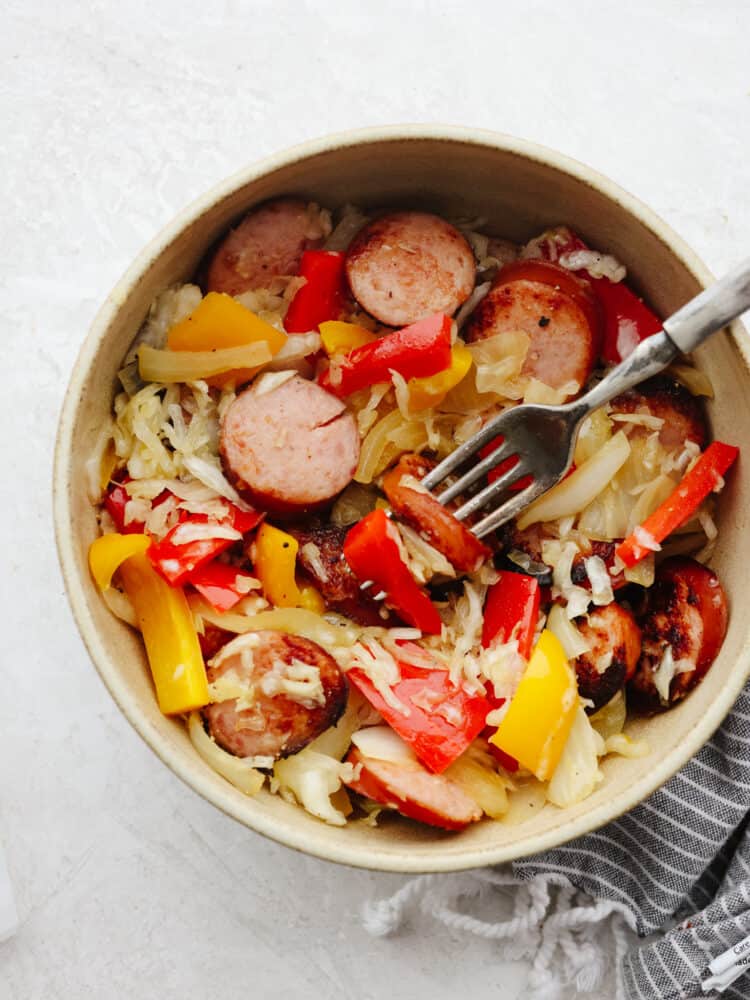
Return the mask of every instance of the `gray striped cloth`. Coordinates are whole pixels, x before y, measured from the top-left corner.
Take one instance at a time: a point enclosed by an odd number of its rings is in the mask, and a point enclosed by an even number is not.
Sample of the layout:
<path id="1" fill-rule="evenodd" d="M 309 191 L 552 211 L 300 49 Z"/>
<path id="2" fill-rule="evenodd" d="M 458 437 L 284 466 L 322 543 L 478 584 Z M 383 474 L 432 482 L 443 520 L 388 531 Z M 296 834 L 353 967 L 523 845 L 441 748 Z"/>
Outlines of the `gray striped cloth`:
<path id="1" fill-rule="evenodd" d="M 649 936 L 677 918 L 677 924 L 643 945 L 629 950 L 622 963 L 622 980 L 628 1000 L 666 1000 L 720 995 L 714 991 L 703 993 L 700 982 L 708 977 L 708 962 L 750 934 L 750 838 L 747 829 L 750 800 L 750 690 L 745 689 L 716 735 L 675 777 L 634 810 L 604 828 L 545 854 L 516 863 L 515 872 L 524 879 L 550 873 L 565 875 L 575 887 L 596 898 L 622 904 L 639 936 Z M 750 997 L 750 978 L 746 974 L 723 992 L 724 997 Z"/>
<path id="2" fill-rule="evenodd" d="M 619 966 L 618 995 L 633 1000 L 688 1000 L 707 997 L 750 998 L 750 975 L 744 974 L 720 993 L 700 986 L 710 975 L 708 963 L 750 935 L 750 836 L 747 831 L 750 803 L 750 692 L 747 688 L 710 742 L 669 782 L 630 813 L 599 830 L 546 853 L 515 863 L 512 874 L 493 869 L 461 876 L 424 876 L 407 883 L 393 898 L 369 905 L 364 922 L 373 934 L 390 934 L 414 907 L 453 927 L 502 942 L 505 957 L 526 956 L 533 961 L 529 997 L 569 997 L 573 985 L 581 996 L 607 997 L 602 984 L 613 943 Z M 507 892 L 513 882 L 517 897 L 512 919 L 494 923 L 478 917 L 480 906 L 486 912 L 486 890 Z M 604 922 L 610 926 L 609 938 L 600 936 Z"/>

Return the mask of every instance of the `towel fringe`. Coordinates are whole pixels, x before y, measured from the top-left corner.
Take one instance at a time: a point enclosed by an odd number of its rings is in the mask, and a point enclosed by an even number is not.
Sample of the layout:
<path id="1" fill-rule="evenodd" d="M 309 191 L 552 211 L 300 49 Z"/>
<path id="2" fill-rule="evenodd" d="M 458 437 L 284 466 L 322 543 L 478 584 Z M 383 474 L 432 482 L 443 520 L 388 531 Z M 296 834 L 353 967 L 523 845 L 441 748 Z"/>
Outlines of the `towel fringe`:
<path id="1" fill-rule="evenodd" d="M 611 966 L 610 956 L 613 948 L 618 972 L 617 999 L 625 997 L 618 973 L 636 922 L 625 904 L 609 901 L 598 901 L 576 890 L 566 877 L 556 874 L 540 874 L 530 879 L 520 879 L 509 870 L 488 869 L 453 875 L 423 875 L 410 880 L 390 898 L 368 902 L 363 909 L 363 922 L 367 931 L 376 936 L 388 936 L 414 915 L 424 914 L 453 929 L 501 943 L 501 956 L 509 960 L 525 959 L 531 962 L 527 992 L 528 1000 L 561 1000 L 567 987 L 574 986 L 581 995 L 600 995 L 600 987 Z M 482 899 L 512 889 L 512 917 L 496 922 L 482 920 L 466 911 Z"/>

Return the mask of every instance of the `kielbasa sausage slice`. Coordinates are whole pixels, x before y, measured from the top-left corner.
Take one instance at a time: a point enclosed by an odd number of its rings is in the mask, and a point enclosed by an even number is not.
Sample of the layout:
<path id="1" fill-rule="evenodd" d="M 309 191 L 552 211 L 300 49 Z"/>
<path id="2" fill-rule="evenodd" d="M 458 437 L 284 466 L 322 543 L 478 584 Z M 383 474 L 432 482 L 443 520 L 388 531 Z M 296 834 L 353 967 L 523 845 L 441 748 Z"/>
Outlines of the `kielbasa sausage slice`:
<path id="1" fill-rule="evenodd" d="M 208 705 L 203 710 L 203 717 L 215 742 L 228 752 L 240 757 L 267 756 L 275 759 L 296 753 L 336 722 L 344 710 L 347 696 L 346 681 L 335 660 L 317 644 L 301 636 L 266 630 L 241 635 L 225 646 L 208 665 L 208 679 L 220 697 L 222 685 L 232 696 Z M 248 694 L 241 699 L 234 694 L 239 685 Z"/>
<path id="2" fill-rule="evenodd" d="M 702 680 L 720 649 L 727 629 L 728 613 L 726 597 L 716 573 L 689 557 L 675 557 L 666 560 L 657 570 L 655 583 L 647 592 L 647 604 L 640 621 L 643 636 L 642 653 L 630 685 L 634 695 L 651 707 L 670 705 L 680 700 Z M 658 671 L 668 668 L 667 653 L 672 661 L 669 684 L 659 684 L 662 688 L 667 687 L 668 697 L 664 698 L 657 688 Z"/>
<path id="3" fill-rule="evenodd" d="M 492 551 L 482 542 L 438 500 L 426 491 L 420 491 L 418 482 L 409 483 L 409 479 L 419 481 L 434 467 L 434 463 L 420 455 L 410 454 L 402 457 L 397 465 L 386 473 L 383 482 L 383 489 L 395 513 L 406 521 L 444 555 L 454 568 L 460 572 L 475 572 Z"/>
<path id="4" fill-rule="evenodd" d="M 521 373 L 557 389 L 574 382 L 580 391 L 588 380 L 597 359 L 599 337 L 598 316 L 592 293 L 581 279 L 552 264 L 519 261 L 506 266 L 499 273 L 491 289 L 471 315 L 463 331 L 467 341 L 472 343 L 507 332 L 523 331 L 529 338 L 529 348 Z"/>
<path id="5" fill-rule="evenodd" d="M 397 327 L 406 326 L 436 313 L 453 314 L 469 296 L 474 286 L 476 269 L 474 255 L 465 237 L 454 227 L 438 216 L 419 212 L 398 212 L 383 216 L 367 225 L 356 235 L 347 252 L 346 272 L 353 295 L 365 310 L 384 324 Z"/>
<path id="6" fill-rule="evenodd" d="M 702 402 L 690 393 L 680 382 L 668 375 L 662 374 L 655 376 L 612 400 L 610 407 L 612 412 L 649 415 L 664 420 L 659 432 L 659 441 L 668 450 L 692 441 L 702 449 L 708 444 L 709 435 L 707 419 Z M 644 433 L 652 433 L 649 429 L 644 429 Z"/>
<path id="7" fill-rule="evenodd" d="M 356 622 L 366 626 L 387 626 L 394 623 L 395 617 L 391 611 L 372 599 L 360 586 L 360 581 L 353 573 L 343 555 L 344 542 L 349 529 L 314 518 L 300 524 L 289 525 L 287 529 L 299 542 L 298 564 L 309 577 L 323 598 L 327 607 L 332 608 Z"/>
<path id="8" fill-rule="evenodd" d="M 208 263 L 206 274 L 206 290 L 226 293 L 233 296 L 268 286 L 272 278 L 282 275 L 296 275 L 299 270 L 302 253 L 321 244 L 311 230 L 311 222 L 306 203 L 297 199 L 285 198 L 272 201 L 250 212 L 219 244 Z"/>
<path id="9" fill-rule="evenodd" d="M 296 375 L 266 392 L 262 380 L 239 394 L 225 412 L 220 435 L 220 450 L 229 478 L 259 506 L 278 513 L 298 514 L 321 507 L 334 498 L 351 481 L 359 460 L 360 440 L 355 420 L 344 403 L 314 383 Z"/>
<path id="10" fill-rule="evenodd" d="M 582 697 L 593 701 L 592 712 L 606 704 L 624 685 L 633 675 L 641 652 L 641 633 L 633 615 L 626 609 L 615 602 L 593 609 L 586 617 L 575 622 L 584 639 L 590 643 L 590 650 L 576 658 L 575 665 L 579 692 Z"/>
<path id="11" fill-rule="evenodd" d="M 346 760 L 357 766 L 356 777 L 346 784 L 353 790 L 381 804 L 394 808 L 403 815 L 423 823 L 449 830 L 459 830 L 481 818 L 482 810 L 463 790 L 459 785 L 444 775 L 437 775 L 429 772 L 417 762 L 409 763 L 398 763 L 364 757 L 357 748 L 352 748 Z"/>

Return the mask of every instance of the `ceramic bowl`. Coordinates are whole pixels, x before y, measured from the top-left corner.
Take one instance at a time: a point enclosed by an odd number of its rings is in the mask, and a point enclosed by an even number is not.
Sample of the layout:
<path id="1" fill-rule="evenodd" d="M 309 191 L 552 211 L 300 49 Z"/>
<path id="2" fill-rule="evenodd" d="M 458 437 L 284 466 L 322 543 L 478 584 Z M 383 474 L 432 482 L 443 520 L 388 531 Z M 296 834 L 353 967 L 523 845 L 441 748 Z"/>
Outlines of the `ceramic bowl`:
<path id="1" fill-rule="evenodd" d="M 733 704 L 750 670 L 750 619 L 741 610 L 750 553 L 750 463 L 740 462 L 720 500 L 720 535 L 713 562 L 728 593 L 732 612 L 723 650 L 700 687 L 676 708 L 658 717 L 631 723 L 629 731 L 648 740 L 651 755 L 641 759 L 610 758 L 603 763 L 605 779 L 587 800 L 564 811 L 548 805 L 513 824 L 485 821 L 452 835 L 394 817 L 376 828 L 357 823 L 343 828 L 328 826 L 265 790 L 256 798 L 247 798 L 207 766 L 194 752 L 183 723 L 162 716 L 157 707 L 139 635 L 110 614 L 97 592 L 87 570 L 87 549 L 97 533 L 95 512 L 87 498 L 85 464 L 102 425 L 110 413 L 118 368 L 155 295 L 170 284 L 190 279 L 207 247 L 250 207 L 269 198 L 294 192 L 333 208 L 348 201 L 363 206 L 405 206 L 453 215 L 485 217 L 489 229 L 519 242 L 558 222 L 571 223 L 591 245 L 615 254 L 628 268 L 630 282 L 663 315 L 668 315 L 713 279 L 699 259 L 651 210 L 603 176 L 550 150 L 495 133 L 435 126 L 406 126 L 355 131 L 309 142 L 246 168 L 189 206 L 142 251 L 101 308 L 76 362 L 62 412 L 56 451 L 54 515 L 60 559 L 72 609 L 93 662 L 121 710 L 162 761 L 199 794 L 247 827 L 293 848 L 337 862 L 374 869 L 407 872 L 444 872 L 507 861 L 559 845 L 618 817 L 658 788 L 707 741 Z M 745 332 L 736 324 L 697 353 L 696 363 L 709 374 L 717 393 L 709 408 L 715 436 L 737 443 L 750 441 L 750 361 Z"/>

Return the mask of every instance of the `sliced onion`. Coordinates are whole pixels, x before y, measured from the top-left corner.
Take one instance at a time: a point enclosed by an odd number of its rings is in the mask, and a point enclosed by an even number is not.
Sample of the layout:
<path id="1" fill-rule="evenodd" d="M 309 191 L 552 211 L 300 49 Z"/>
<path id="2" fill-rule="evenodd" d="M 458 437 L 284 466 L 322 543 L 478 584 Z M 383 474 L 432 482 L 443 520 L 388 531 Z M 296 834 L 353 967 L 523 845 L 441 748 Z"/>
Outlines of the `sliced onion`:
<path id="1" fill-rule="evenodd" d="M 302 608 L 277 608 L 251 615 L 216 612 L 208 603 L 199 598 L 191 598 L 190 602 L 192 611 L 208 623 L 237 634 L 268 629 L 299 635 L 316 642 L 325 648 L 354 645 L 363 629 L 345 618 L 339 618 L 343 625 L 334 625 L 316 613 Z"/>
<path id="2" fill-rule="evenodd" d="M 258 396 L 264 395 L 275 390 L 295 376 L 296 372 L 292 370 L 278 370 L 273 372 L 269 371 L 265 372 L 256 379 L 253 385 L 253 393 Z"/>
<path id="3" fill-rule="evenodd" d="M 611 700 L 590 716 L 590 721 L 593 727 L 605 741 L 611 737 L 622 732 L 627 717 L 627 708 L 624 690 L 620 689 Z"/>
<path id="4" fill-rule="evenodd" d="M 428 436 L 423 422 L 415 420 L 405 420 L 398 408 L 377 421 L 362 443 L 359 462 L 354 478 L 358 483 L 369 484 L 397 456 L 407 451 L 420 452 L 427 444 Z"/>
<path id="5" fill-rule="evenodd" d="M 623 431 L 618 431 L 601 449 L 570 475 L 532 504 L 518 520 L 518 529 L 522 530 L 540 521 L 552 521 L 582 511 L 611 481 L 630 454 L 630 444 Z"/>
<path id="6" fill-rule="evenodd" d="M 246 795 L 253 796 L 259 792 L 265 780 L 264 776 L 247 761 L 232 755 L 221 749 L 205 731 L 200 713 L 195 711 L 188 716 L 188 730 L 191 741 L 199 755 L 209 766 Z"/>
<path id="7" fill-rule="evenodd" d="M 307 358 L 317 353 L 321 348 L 321 339 L 319 334 L 315 332 L 289 335 L 285 343 L 264 368 L 269 372 L 296 371 L 307 371 L 308 367 Z"/>
<path id="8" fill-rule="evenodd" d="M 574 455 L 574 463 L 579 467 L 601 449 L 612 438 L 612 422 L 604 408 L 600 408 L 587 416 L 582 425 L 577 440 Z"/>
<path id="9" fill-rule="evenodd" d="M 336 225 L 326 241 L 325 249 L 331 251 L 346 251 L 356 233 L 369 221 L 369 217 L 365 215 L 355 206 L 347 204 L 343 207 L 341 219 Z"/>
<path id="10" fill-rule="evenodd" d="M 572 621 L 568 618 L 560 604 L 554 604 L 549 613 L 546 626 L 559 640 L 568 659 L 574 659 L 590 650 L 591 646 Z"/>
<path id="11" fill-rule="evenodd" d="M 148 382 L 166 383 L 195 381 L 238 370 L 249 369 L 266 364 L 272 356 L 268 342 L 258 341 L 250 344 L 211 351 L 181 351 L 159 350 L 143 344 L 138 351 L 139 373 L 141 378 Z"/>
<path id="12" fill-rule="evenodd" d="M 486 282 L 476 285 L 469 297 L 460 309 L 456 317 L 456 324 L 459 331 L 460 331 L 471 314 L 480 302 L 484 299 L 491 287 L 491 282 Z"/>
<path id="13" fill-rule="evenodd" d="M 412 748 L 389 726 L 384 725 L 380 726 L 374 726 L 359 730 L 352 735 L 351 741 L 361 752 L 366 757 L 399 764 L 416 762 L 416 756 Z"/>
<path id="14" fill-rule="evenodd" d="M 127 594 L 119 590 L 115 586 L 111 586 L 100 594 L 111 611 L 115 616 L 138 630 L 139 626 L 138 619 L 134 608 Z"/>
<path id="15" fill-rule="evenodd" d="M 504 771 L 500 769 L 482 742 L 475 742 L 449 766 L 445 773 L 446 777 L 458 784 L 468 796 L 478 804 L 485 814 L 494 819 L 502 819 L 509 809 L 509 790 L 515 789 L 514 783 Z"/>

